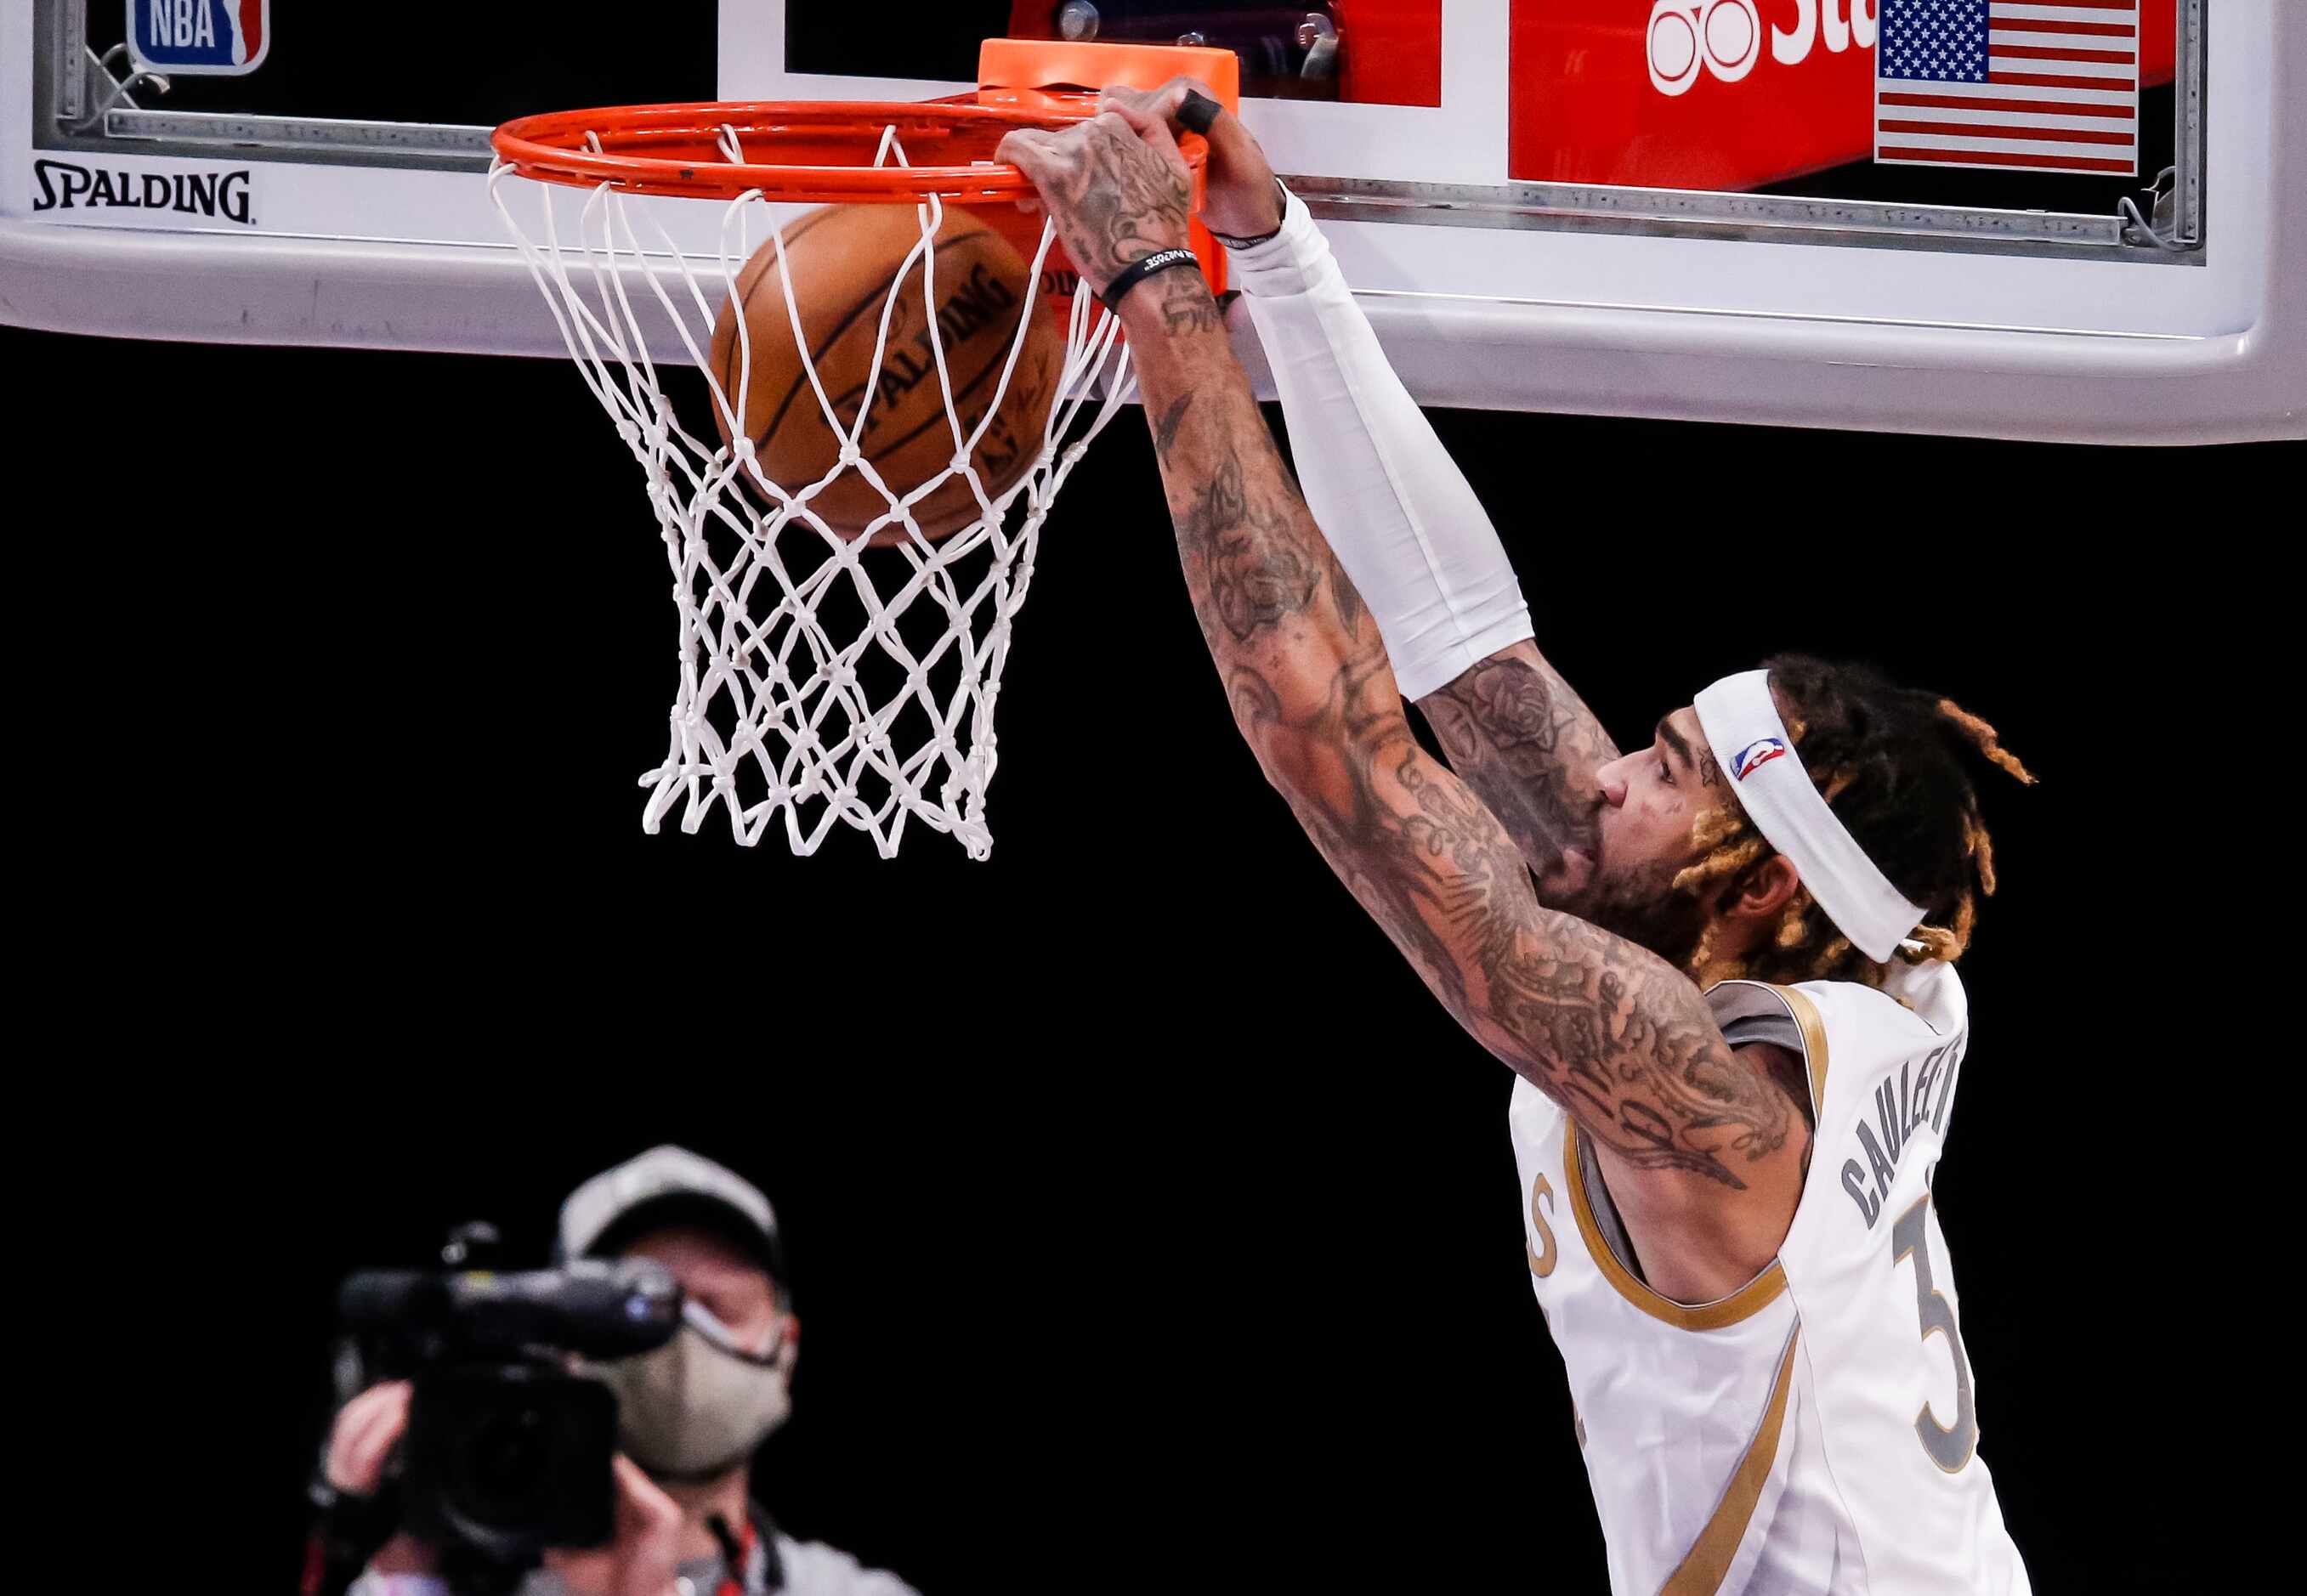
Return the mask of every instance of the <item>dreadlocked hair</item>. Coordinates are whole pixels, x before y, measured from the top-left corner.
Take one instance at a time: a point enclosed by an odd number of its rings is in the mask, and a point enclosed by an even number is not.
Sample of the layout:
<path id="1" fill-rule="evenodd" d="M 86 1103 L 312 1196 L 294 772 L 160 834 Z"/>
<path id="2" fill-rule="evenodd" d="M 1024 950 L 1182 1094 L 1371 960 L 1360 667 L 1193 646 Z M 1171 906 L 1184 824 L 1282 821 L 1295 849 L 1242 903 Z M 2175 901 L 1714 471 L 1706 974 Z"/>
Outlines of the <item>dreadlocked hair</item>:
<path id="1" fill-rule="evenodd" d="M 2037 780 L 1987 722 L 1938 694 L 1898 687 L 1871 667 L 1782 654 L 1765 662 L 1794 749 L 1832 812 L 1898 891 L 1926 912 L 1899 956 L 1909 962 L 1959 959 L 1971 943 L 1979 897 L 1993 895 L 1996 883 L 1991 841 L 1979 812 L 1970 772 L 1983 763 L 2030 785 Z M 1797 886 L 1772 931 L 1744 959 L 1724 959 L 1714 952 L 1716 924 L 1711 919 L 1691 959 L 1690 972 L 1703 983 L 1740 977 L 1778 983 L 1815 979 L 1851 980 L 1879 986 L 1886 971 L 1843 936 L 1804 886 Z M 1692 838 L 1702 855 L 1674 878 L 1677 891 L 1709 896 L 1741 887 L 1772 851 L 1735 802 L 1701 816 Z"/>

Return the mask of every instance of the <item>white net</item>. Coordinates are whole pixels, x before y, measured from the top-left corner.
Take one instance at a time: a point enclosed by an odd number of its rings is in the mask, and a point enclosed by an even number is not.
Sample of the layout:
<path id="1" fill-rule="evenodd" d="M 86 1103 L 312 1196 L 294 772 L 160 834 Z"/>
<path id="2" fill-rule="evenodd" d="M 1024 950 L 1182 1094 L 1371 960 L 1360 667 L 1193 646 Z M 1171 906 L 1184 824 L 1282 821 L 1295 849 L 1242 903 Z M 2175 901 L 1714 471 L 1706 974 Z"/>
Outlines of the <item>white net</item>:
<path id="1" fill-rule="evenodd" d="M 785 227 L 757 190 L 728 201 L 640 200 L 607 184 L 584 192 L 526 182 L 502 165 L 491 175 L 491 194 L 545 294 L 580 373 L 643 471 L 662 535 L 679 614 L 678 679 L 665 761 L 642 777 L 645 831 L 678 808 L 681 829 L 694 832 L 720 804 L 740 844 L 753 845 L 779 815 L 794 853 L 813 853 L 838 820 L 870 834 L 883 857 L 893 856 L 910 819 L 956 837 L 973 859 L 991 852 L 984 803 L 998 756 L 993 717 L 1015 619 L 1030 586 L 1041 525 L 1072 465 L 1128 396 L 1127 351 L 1086 291 L 1073 296 L 1058 379 L 1032 463 L 994 494 L 977 466 L 977 446 L 995 422 L 1025 344 L 1053 235 L 1045 226 L 999 387 L 965 426 L 939 317 L 925 321 L 953 453 L 943 470 L 919 482 L 888 483 L 859 444 L 871 405 L 853 398 L 845 418 L 818 372 L 785 256 Z M 754 352 L 748 314 L 738 314 L 729 393 L 711 355 L 716 323 L 757 247 L 773 243 L 793 343 L 839 456 L 818 481 L 777 483 L 760 466 L 745 425 Z M 935 305 L 940 201 L 915 206 L 921 235 L 881 305 L 866 390 L 879 384 L 901 286 L 917 284 L 922 305 Z M 828 490 L 846 473 L 863 479 L 886 506 L 867 526 L 836 530 L 821 513 Z M 914 511 L 956 478 L 976 500 L 973 519 L 934 541 Z M 716 251 L 682 250 L 665 225 L 664 207 L 721 206 Z M 905 161 L 892 128 L 883 134 L 874 165 Z M 685 422 L 667 387 L 687 390 L 703 426 Z M 651 334 L 686 360 L 651 358 Z M 741 161 L 735 132 L 727 131 L 722 153 Z M 573 237 L 563 239 L 562 212 L 575 208 Z"/>

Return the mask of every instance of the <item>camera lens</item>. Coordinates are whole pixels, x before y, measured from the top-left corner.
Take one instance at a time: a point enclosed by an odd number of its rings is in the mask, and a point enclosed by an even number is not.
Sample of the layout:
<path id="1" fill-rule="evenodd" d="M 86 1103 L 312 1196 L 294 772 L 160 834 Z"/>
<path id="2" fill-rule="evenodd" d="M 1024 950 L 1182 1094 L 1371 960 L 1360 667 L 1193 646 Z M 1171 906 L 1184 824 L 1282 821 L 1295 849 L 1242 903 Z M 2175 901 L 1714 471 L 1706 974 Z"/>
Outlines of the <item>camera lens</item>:
<path id="1" fill-rule="evenodd" d="M 615 1399 L 603 1384 L 537 1364 L 469 1365 L 421 1374 L 411 1406 L 407 1476 L 412 1528 L 427 1539 L 471 1547 L 498 1558 L 517 1558 L 545 1547 L 589 1547 L 605 1542 L 613 1528 L 613 1492 L 611 1468 L 616 1430 Z"/>
<path id="2" fill-rule="evenodd" d="M 518 1523 L 535 1513 L 539 1488 L 550 1472 L 549 1427 L 545 1417 L 532 1404 L 525 1403 L 482 1417 L 468 1442 L 465 1503 L 476 1518 L 493 1523 Z"/>

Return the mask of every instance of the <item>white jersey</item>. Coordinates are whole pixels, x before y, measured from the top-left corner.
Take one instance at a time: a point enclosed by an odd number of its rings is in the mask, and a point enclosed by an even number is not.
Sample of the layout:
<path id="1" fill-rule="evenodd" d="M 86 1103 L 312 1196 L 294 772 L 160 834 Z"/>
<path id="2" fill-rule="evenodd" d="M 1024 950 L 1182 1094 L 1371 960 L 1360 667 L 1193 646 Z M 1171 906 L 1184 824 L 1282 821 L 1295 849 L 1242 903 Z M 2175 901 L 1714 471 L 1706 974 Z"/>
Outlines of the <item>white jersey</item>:
<path id="1" fill-rule="evenodd" d="M 1534 1290 L 1568 1373 L 1580 1444 L 1608 1545 L 1611 1590 L 1617 1593 L 1751 1592 L 1776 1596 L 1901 1596 L 1908 1592 L 2024 1593 L 2030 1588 L 1977 1449 L 1976 1393 L 1960 1329 L 1953 1276 L 1930 1193 L 1968 1037 L 1967 1003 L 1952 967 L 1936 962 L 1895 975 L 1909 1007 L 1860 984 L 1722 982 L 1706 994 L 1716 1020 L 1734 1046 L 1768 1040 L 1805 1060 L 1817 1131 L 1798 1208 L 1778 1259 L 1755 1280 L 1720 1302 L 1677 1305 L 1644 1284 L 1591 1154 L 1565 1112 L 1525 1080 L 1517 1080 L 1510 1110 Z"/>

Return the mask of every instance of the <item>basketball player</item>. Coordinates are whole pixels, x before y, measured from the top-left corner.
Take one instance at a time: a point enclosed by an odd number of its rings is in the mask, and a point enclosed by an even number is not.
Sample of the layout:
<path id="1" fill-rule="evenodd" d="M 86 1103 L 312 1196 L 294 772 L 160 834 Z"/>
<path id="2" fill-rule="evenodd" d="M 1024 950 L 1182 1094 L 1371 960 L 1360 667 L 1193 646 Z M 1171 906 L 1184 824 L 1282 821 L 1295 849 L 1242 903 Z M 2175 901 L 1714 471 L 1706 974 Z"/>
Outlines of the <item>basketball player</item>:
<path id="1" fill-rule="evenodd" d="M 1124 319 L 1194 605 L 1240 731 L 1319 850 L 1459 1023 L 1518 1074 L 1510 1112 L 1533 1286 L 1565 1365 L 1615 1592 L 2019 1592 L 2029 1587 L 1977 1447 L 1977 1404 L 1931 1187 L 1968 1036 L 1958 960 L 1994 873 L 1970 772 L 1989 764 L 2031 781 L 1985 724 L 1939 696 L 1899 687 L 1870 670 L 1785 656 L 1706 687 L 1623 754 L 1535 646 L 1527 607 L 1495 531 L 1381 353 L 1302 203 L 1282 192 L 1247 130 L 1180 81 L 1152 95 L 1110 90 L 1098 118 L 1059 132 L 1011 133 L 999 152 L 1026 170 L 1077 267 Z M 1227 242 L 1281 390 L 1306 496 L 1284 470 L 1203 277 L 1186 260 L 1188 183 L 1171 121 L 1206 130 L 1212 147 L 1205 219 Z M 1402 696 L 1419 701 L 1456 772 L 1420 750 Z"/>

